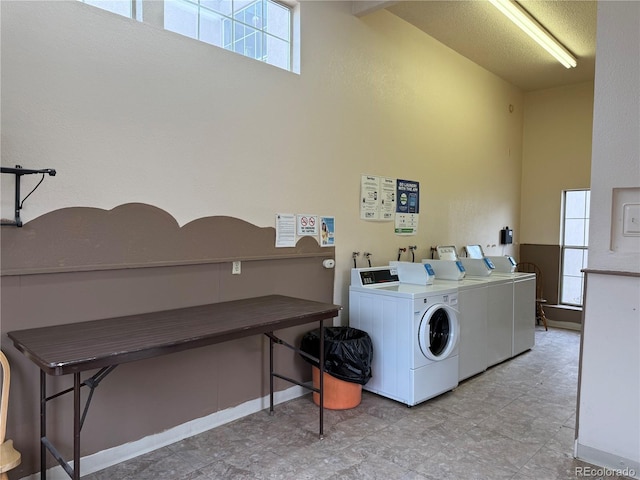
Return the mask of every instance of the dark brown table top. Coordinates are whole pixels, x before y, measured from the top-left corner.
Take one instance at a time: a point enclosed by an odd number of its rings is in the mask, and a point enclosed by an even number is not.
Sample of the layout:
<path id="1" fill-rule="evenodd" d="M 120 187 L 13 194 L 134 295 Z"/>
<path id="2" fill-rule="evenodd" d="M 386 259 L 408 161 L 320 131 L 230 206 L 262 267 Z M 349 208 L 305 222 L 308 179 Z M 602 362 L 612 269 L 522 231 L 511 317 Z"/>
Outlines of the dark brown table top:
<path id="1" fill-rule="evenodd" d="M 43 371 L 51 375 L 64 375 L 148 358 L 235 339 L 335 317 L 341 306 L 279 295 L 271 295 L 233 301 L 112 318 L 14 331 L 8 333 L 16 348 L 29 358 Z"/>

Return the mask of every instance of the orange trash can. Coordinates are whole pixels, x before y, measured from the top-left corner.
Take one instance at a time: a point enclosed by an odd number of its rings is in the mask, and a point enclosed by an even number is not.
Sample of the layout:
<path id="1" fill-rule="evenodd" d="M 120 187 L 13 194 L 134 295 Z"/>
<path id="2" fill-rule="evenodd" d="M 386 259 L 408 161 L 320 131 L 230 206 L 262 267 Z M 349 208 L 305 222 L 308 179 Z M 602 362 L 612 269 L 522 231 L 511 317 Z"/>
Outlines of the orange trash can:
<path id="1" fill-rule="evenodd" d="M 324 396 L 324 408 L 335 410 L 342 410 L 354 408 L 361 403 L 362 393 L 362 385 L 355 383 L 344 381 L 334 377 L 325 371 L 323 380 Z M 318 367 L 312 366 L 313 386 L 319 389 L 320 371 Z M 313 400 L 316 405 L 320 405 L 320 397 L 319 393 L 313 392 Z"/>

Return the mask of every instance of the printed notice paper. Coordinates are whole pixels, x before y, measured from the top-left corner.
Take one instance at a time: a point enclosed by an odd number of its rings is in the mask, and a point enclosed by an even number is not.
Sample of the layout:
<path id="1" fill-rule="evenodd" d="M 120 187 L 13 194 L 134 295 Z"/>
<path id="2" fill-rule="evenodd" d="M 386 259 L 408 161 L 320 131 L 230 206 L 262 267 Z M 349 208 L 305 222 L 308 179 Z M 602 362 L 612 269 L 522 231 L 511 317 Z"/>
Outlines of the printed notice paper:
<path id="1" fill-rule="evenodd" d="M 362 175 L 361 180 L 360 213 L 360 218 L 364 220 L 389 221 L 393 221 L 396 210 L 396 180 L 394 179 L 369 175 Z"/>
<path id="2" fill-rule="evenodd" d="M 296 243 L 296 216 L 293 214 L 276 214 L 276 242 L 275 247 L 295 247 Z"/>

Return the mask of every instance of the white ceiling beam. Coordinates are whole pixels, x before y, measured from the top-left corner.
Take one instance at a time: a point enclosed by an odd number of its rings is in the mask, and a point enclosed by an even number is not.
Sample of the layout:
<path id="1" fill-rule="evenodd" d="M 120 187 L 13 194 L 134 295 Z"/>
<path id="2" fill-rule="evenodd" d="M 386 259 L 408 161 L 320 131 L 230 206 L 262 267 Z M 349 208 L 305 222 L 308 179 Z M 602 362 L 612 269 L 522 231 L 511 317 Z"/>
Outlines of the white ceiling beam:
<path id="1" fill-rule="evenodd" d="M 395 4 L 399 2 L 395 1 L 378 1 L 360 0 L 352 1 L 352 11 L 353 15 L 360 17 Z"/>

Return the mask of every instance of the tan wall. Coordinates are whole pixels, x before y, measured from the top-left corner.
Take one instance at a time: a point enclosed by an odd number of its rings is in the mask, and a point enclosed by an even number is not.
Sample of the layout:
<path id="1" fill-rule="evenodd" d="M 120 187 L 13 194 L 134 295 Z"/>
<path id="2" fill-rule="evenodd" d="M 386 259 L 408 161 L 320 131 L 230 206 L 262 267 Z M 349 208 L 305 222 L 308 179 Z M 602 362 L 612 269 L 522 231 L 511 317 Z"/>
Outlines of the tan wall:
<path id="1" fill-rule="evenodd" d="M 337 217 L 334 302 L 346 306 L 352 251 L 370 251 L 377 266 L 395 258 L 399 246 L 418 245 L 417 258 L 428 256 L 430 245 L 480 243 L 487 254 L 516 253 L 516 246 L 504 249 L 497 244 L 500 227 L 516 227 L 516 242 L 557 244 L 560 189 L 588 186 L 590 145 L 591 84 L 523 95 L 520 91 L 383 10 L 359 19 L 351 14 L 351 2 L 303 1 L 301 8 L 301 75 L 292 74 L 210 46 L 73 1 L 45 2 L 0 1 L 2 28 L 2 164 L 57 168 L 58 176 L 48 179 L 24 206 L 25 222 L 63 207 L 86 206 L 109 209 L 128 202 L 141 202 L 159 207 L 175 217 L 180 225 L 201 217 L 223 215 L 242 219 L 259 226 L 271 226 L 277 212 L 314 213 Z M 363 173 L 415 180 L 421 182 L 420 225 L 417 237 L 397 237 L 389 223 L 362 222 L 358 214 L 359 180 Z M 13 216 L 12 179 L 2 177 L 2 217 Z M 562 129 L 569 141 L 554 137 Z M 521 180 L 525 183 L 521 205 Z"/>
<path id="2" fill-rule="evenodd" d="M 522 201 L 519 243 L 556 245 L 560 244 L 560 223 L 562 191 L 566 189 L 590 188 L 591 147 L 593 114 L 593 81 L 569 86 L 526 93 L 525 98 L 522 179 Z"/>
<path id="3" fill-rule="evenodd" d="M 336 216 L 336 303 L 346 304 L 352 251 L 370 251 L 377 266 L 397 257 L 398 246 L 418 245 L 417 259 L 427 256 L 429 245 L 481 243 L 489 254 L 516 253 L 497 245 L 499 229 L 519 223 L 523 97 L 522 92 L 383 10 L 360 19 L 351 14 L 351 2 L 304 1 L 301 6 L 301 75 L 296 75 L 190 39 L 96 9 L 75 1 L 2 3 L 2 164 L 57 168 L 58 176 L 48 179 L 26 203 L 22 214 L 26 222 L 48 211 L 71 206 L 90 206 L 109 209 L 127 202 L 142 202 L 162 208 L 182 223 L 209 215 L 229 215 L 259 226 L 273 226 L 275 212 L 312 213 Z M 391 224 L 359 221 L 359 186 L 362 173 L 421 181 L 420 225 L 417 237 L 397 237 Z M 2 214 L 12 217 L 11 178 L 2 178 Z"/>

